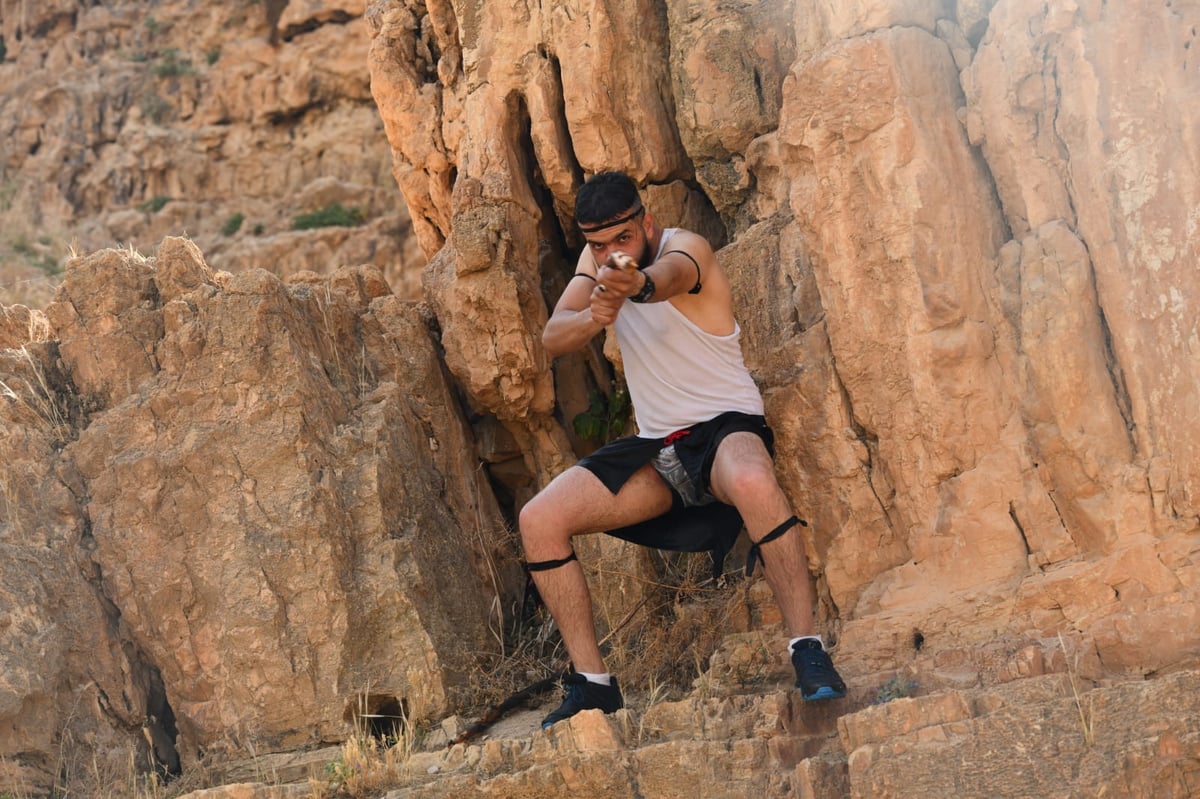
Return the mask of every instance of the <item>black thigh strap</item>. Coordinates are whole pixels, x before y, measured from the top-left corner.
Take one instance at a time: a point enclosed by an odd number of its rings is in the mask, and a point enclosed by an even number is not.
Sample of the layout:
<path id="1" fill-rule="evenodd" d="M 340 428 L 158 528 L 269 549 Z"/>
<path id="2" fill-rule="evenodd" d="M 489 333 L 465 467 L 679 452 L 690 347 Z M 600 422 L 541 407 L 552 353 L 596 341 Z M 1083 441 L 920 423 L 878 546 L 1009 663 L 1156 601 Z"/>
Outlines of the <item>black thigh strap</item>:
<path id="1" fill-rule="evenodd" d="M 752 575 L 756 565 L 760 559 L 765 565 L 765 558 L 761 550 L 761 546 L 777 539 L 796 525 L 807 526 L 807 522 L 793 515 L 779 525 L 759 540 L 751 545 L 747 558 L 745 573 L 747 577 Z"/>
<path id="2" fill-rule="evenodd" d="M 562 559 L 537 562 L 527 562 L 524 567 L 531 572 L 552 570 L 563 566 L 572 561 L 577 560 L 576 554 L 572 551 L 568 557 Z"/>

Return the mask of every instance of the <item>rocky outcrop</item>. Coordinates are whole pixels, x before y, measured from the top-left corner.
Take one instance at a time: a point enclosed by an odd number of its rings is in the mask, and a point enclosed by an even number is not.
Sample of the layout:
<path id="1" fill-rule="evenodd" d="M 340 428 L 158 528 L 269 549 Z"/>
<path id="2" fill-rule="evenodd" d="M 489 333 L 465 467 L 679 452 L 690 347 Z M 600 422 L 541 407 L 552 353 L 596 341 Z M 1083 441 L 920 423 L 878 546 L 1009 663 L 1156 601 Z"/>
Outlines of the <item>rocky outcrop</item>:
<path id="1" fill-rule="evenodd" d="M 799 706 L 779 660 L 777 616 L 752 582 L 731 634 L 676 703 L 637 700 L 631 713 L 414 757 L 401 795 L 1187 795 L 1197 780 L 1197 709 L 1190 704 L 1200 652 L 1196 130 L 1193 6 L 1080 2 L 830 2 L 828 0 L 500 5 L 468 0 L 288 3 L 277 22 L 278 51 L 263 23 L 197 75 L 156 76 L 172 94 L 185 136 L 135 119 L 134 88 L 115 99 L 49 92 L 10 120 L 0 153 L 8 176 L 26 162 L 37 178 L 9 194 L 17 216 L 31 221 L 50 208 L 103 209 L 108 231 L 137 218 L 148 236 L 165 212 L 184 226 L 203 216 L 187 202 L 251 193 L 285 219 L 274 199 L 282 188 L 314 207 L 390 192 L 377 177 L 390 169 L 412 216 L 415 241 L 428 261 L 416 306 L 390 267 L 366 257 L 359 227 L 321 233 L 276 231 L 229 247 L 198 227 L 194 242 L 168 237 L 152 261 L 132 249 L 103 250 L 74 261 L 47 311 L 9 308 L 0 318 L 3 448 L 0 738 L 7 773 L 41 788 L 94 751 L 115 768 L 123 745 L 165 770 L 210 755 L 234 756 L 335 740 L 348 714 L 436 717 L 486 645 L 496 596 L 510 601 L 517 583 L 505 522 L 545 482 L 590 446 L 570 423 L 621 376 L 600 345 L 551 364 L 540 332 L 580 246 L 571 198 L 585 175 L 621 167 L 643 184 L 656 216 L 706 233 L 730 274 L 749 362 L 767 401 L 781 482 L 810 524 L 808 549 L 820 596 L 820 623 L 853 690 L 848 701 L 822 709 Z M 134 85 L 122 48 L 146 50 L 147 22 L 121 6 L 4 3 L 0 86 L 27 86 L 13 67 L 37 61 L 66 74 L 97 61 Z M 598 612 L 610 627 L 641 605 L 658 567 L 613 543 L 580 544 L 599 580 Z M 38 140 L 43 118 L 107 134 L 58 179 L 65 152 Z M 163 37 L 213 12 L 163 4 Z M 129 207 L 161 194 L 178 197 L 150 216 Z M 288 281 L 253 267 L 294 257 Z M 289 162 L 284 184 L 251 151 Z M 179 142 L 211 142 L 222 169 Z M 881 685 L 912 695 L 871 707 Z M 144 155 L 130 178 L 112 158 Z M 96 214 L 59 212 L 83 232 Z M 358 30 L 358 55 L 334 32 Z"/>
<path id="2" fill-rule="evenodd" d="M 416 298 L 423 260 L 409 231 L 408 215 L 390 172 L 389 148 L 369 92 L 363 2 L 248 2 L 223 5 L 45 2 L 3 1 L 0 13 L 0 303 L 22 302 L 40 307 L 50 300 L 70 256 L 109 247 L 129 247 L 150 254 L 165 235 L 187 235 L 198 243 L 213 267 L 235 272 L 260 267 L 284 276 L 307 269 L 327 274 L 339 266 L 373 265 L 383 272 L 399 297 Z"/>
<path id="3" fill-rule="evenodd" d="M 1178 163 L 1195 157 L 1197 73 L 1190 66 L 1195 10 L 1146 4 L 940 3 L 666 3 L 664 7 L 538 6 L 514 25 L 487 4 L 377 0 L 370 5 L 372 84 L 431 268 L 426 285 L 443 328 L 448 365 L 475 402 L 517 430 L 545 430 L 544 365 L 535 339 L 573 260 L 555 254 L 579 244 L 570 215 L 572 191 L 590 171 L 620 167 L 646 186 L 649 206 L 663 222 L 705 230 L 717 244 L 739 300 L 750 363 L 765 392 L 786 489 L 812 523 L 811 560 L 819 580 L 823 625 L 851 677 L 880 682 L 912 657 L 921 685 L 963 688 L 996 680 L 979 648 L 1010 639 L 1040 648 L 1062 634 L 1086 657 L 1089 679 L 1157 674 L 1200 652 L 1196 612 L 1200 567 L 1195 435 L 1185 420 L 1198 412 L 1196 359 L 1194 180 Z M 562 408 L 611 377 L 565 358 L 556 364 L 555 400 Z M 538 449 L 532 461 L 542 482 L 562 459 Z M 503 369 L 483 370 L 477 357 L 482 336 Z M 466 288 L 493 301 L 485 310 L 458 298 Z M 644 28 L 635 41 L 625 31 L 633 18 Z M 526 292 L 540 279 L 540 303 Z"/>
<path id="4" fill-rule="evenodd" d="M 1192 612 L 1196 579 L 1195 444 L 1180 415 L 1195 412 L 1192 298 L 1197 295 L 1187 179 L 1164 162 L 1188 143 L 1195 112 L 1181 99 L 1196 87 L 1179 10 L 1005 3 L 990 9 L 964 4 L 738 4 L 668 3 L 668 15 L 546 6 L 516 26 L 485 5 L 377 1 L 370 6 L 373 88 L 395 147 L 401 180 L 432 263 L 429 287 L 443 330 L 448 364 L 477 404 L 536 431 L 546 426 L 545 362 L 534 342 L 571 259 L 544 257 L 578 241 L 570 219 L 571 191 L 588 171 L 617 166 L 647 185 L 651 208 L 667 223 L 722 227 L 730 242 L 720 253 L 742 301 L 749 353 L 780 436 L 780 467 L 796 504 L 815 519 L 812 556 L 826 597 L 824 617 L 868 671 L 885 666 L 894 651 L 873 655 L 882 625 L 959 640 L 965 621 L 978 641 L 1007 631 L 1051 635 L 1059 626 L 1102 638 L 1101 661 L 1115 669 L 1149 673 L 1200 647 Z M 1088 600 L 1089 616 L 1036 614 L 1027 599 L 1090 571 L 1104 572 L 1109 590 Z M 1173 83 L 1160 92 L 1140 92 L 1141 73 L 1119 67 L 1130 48 L 1153 49 L 1161 36 L 1172 40 L 1155 53 Z M 1160 658 L 1162 629 L 1140 635 L 1116 620 L 1144 611 L 1144 602 L 1166 602 L 1174 654 Z M 1124 564 L 1162 562 L 1165 568 L 1136 599 L 1118 585 L 1142 580 Z M 684 213 L 696 203 L 661 201 L 677 189 L 712 202 L 707 220 Z M 636 16 L 650 32 L 632 48 L 621 27 Z M 493 286 L 486 309 L 460 298 L 481 284 Z M 502 369 L 480 369 L 481 338 Z M 1155 136 L 1133 138 L 1127 131 L 1154 123 Z M 417 126 L 421 148 L 396 134 Z M 541 302 L 531 303 L 529 287 L 542 278 Z M 560 397 L 584 392 L 559 378 Z M 611 60 L 609 70 L 588 69 L 594 58 Z M 562 461 L 539 453 L 535 465 Z"/>
<path id="5" fill-rule="evenodd" d="M 167 772 L 225 753 L 298 747 L 340 739 L 355 719 L 383 716 L 426 718 L 443 713 L 491 640 L 489 615 L 515 583 L 500 510 L 474 462 L 474 445 L 439 359 L 429 321 L 418 306 L 397 299 L 374 268 L 345 268 L 324 279 L 308 272 L 285 284 L 267 271 L 212 272 L 192 241 L 167 238 L 152 260 L 127 251 L 104 250 L 72 263 L 49 315 L 52 341 L 3 351 L 4 475 L 4 612 L 6 704 L 5 768 L 35 787 L 95 746 L 119 759 L 132 746 Z"/>
<path id="6" fill-rule="evenodd" d="M 749 796 L 808 799 L 837 796 L 864 799 L 899 796 L 1031 797 L 1108 795 L 1125 798 L 1192 796 L 1200 770 L 1200 729 L 1197 725 L 1197 673 L 1177 673 L 1156 681 L 1128 683 L 1078 694 L 1069 675 L 1039 677 L 988 689 L 954 690 L 913 698 L 900 698 L 841 716 L 804 705 L 793 692 L 766 692 L 758 695 L 700 698 L 654 704 L 637 716 L 625 710 L 608 717 L 591 710 L 530 739 L 498 737 L 485 743 L 412 756 L 398 781 L 406 785 L 380 794 L 390 799 L 476 796 L 491 799 L 582 794 L 605 798 L 699 796 L 726 799 Z M 262 783 L 228 793 L 195 792 L 189 799 L 223 796 L 265 799 L 289 794 Z"/>

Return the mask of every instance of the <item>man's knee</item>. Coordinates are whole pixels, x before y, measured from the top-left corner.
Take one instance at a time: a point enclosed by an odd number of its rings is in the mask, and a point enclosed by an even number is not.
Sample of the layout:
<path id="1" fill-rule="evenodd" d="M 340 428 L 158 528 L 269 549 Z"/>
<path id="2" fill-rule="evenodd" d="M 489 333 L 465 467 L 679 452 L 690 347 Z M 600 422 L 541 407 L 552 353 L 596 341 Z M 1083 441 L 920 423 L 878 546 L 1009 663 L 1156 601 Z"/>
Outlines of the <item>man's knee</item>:
<path id="1" fill-rule="evenodd" d="M 518 519 L 519 529 L 523 541 L 527 543 L 532 539 L 540 539 L 544 534 L 546 527 L 544 520 L 546 515 L 543 506 L 547 504 L 542 494 L 537 494 L 521 508 Z"/>
<path id="2" fill-rule="evenodd" d="M 523 541 L 527 547 L 532 543 L 562 540 L 567 540 L 570 536 L 567 520 L 563 518 L 563 509 L 561 500 L 555 497 L 555 492 L 543 489 L 523 506 L 518 517 L 519 531 Z"/>
<path id="3" fill-rule="evenodd" d="M 766 466 L 760 463 L 739 464 L 725 475 L 724 490 L 728 493 L 734 504 L 749 502 L 760 503 L 766 498 L 772 496 L 780 491 L 779 485 L 773 469 L 766 467 L 773 466 L 768 462 Z"/>

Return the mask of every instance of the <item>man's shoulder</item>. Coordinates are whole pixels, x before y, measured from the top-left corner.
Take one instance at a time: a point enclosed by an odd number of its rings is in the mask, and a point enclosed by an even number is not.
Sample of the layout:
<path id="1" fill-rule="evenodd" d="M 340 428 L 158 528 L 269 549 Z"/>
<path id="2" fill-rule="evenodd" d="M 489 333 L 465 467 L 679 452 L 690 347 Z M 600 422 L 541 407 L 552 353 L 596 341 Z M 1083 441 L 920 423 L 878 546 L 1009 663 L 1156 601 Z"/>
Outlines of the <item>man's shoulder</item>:
<path id="1" fill-rule="evenodd" d="M 712 246 L 704 236 L 693 231 L 679 227 L 664 229 L 665 237 L 664 254 L 672 250 L 685 250 L 692 254 L 709 253 L 713 252 Z"/>

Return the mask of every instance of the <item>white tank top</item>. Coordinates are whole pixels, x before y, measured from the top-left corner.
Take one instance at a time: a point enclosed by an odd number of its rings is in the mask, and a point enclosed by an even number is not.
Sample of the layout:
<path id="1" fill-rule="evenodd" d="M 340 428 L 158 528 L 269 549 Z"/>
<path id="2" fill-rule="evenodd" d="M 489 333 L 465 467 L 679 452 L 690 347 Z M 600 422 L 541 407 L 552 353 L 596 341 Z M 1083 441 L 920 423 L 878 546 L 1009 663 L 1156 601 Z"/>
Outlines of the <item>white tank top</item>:
<path id="1" fill-rule="evenodd" d="M 668 301 L 641 304 L 625 302 L 614 323 L 639 435 L 648 438 L 662 438 L 673 432 L 710 419 L 730 410 L 761 416 L 764 410 L 761 394 L 745 366 L 740 345 L 740 326 L 735 323 L 734 332 L 725 336 L 711 335 L 694 324 Z M 677 229 L 665 229 L 656 260 Z"/>

